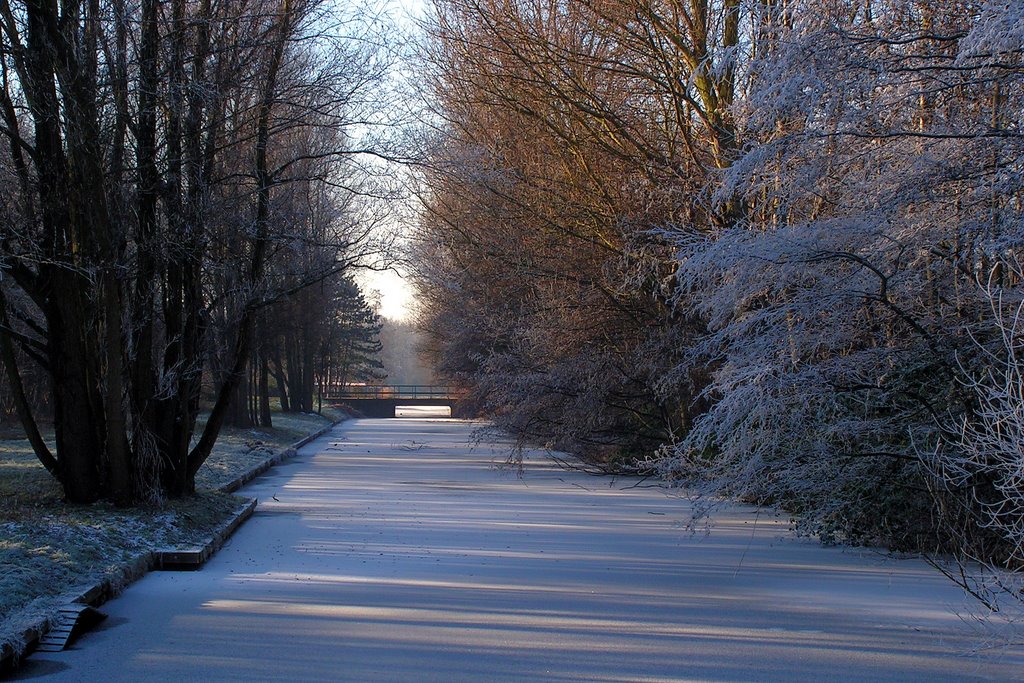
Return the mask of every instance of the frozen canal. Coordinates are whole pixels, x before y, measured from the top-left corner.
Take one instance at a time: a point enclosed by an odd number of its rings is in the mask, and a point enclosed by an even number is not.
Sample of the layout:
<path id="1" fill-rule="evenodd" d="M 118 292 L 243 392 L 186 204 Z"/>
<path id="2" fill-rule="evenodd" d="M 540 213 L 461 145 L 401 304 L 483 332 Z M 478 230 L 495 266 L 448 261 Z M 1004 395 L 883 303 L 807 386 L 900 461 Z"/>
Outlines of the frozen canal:
<path id="1" fill-rule="evenodd" d="M 964 602 L 959 591 L 921 561 L 894 561 L 874 552 L 826 548 L 790 537 L 785 521 L 743 507 L 718 516 L 710 535 L 691 535 L 685 530 L 686 503 L 656 488 L 629 487 L 637 482 L 562 471 L 534 454 L 522 478 L 496 468 L 504 453 L 468 445 L 473 425 L 457 420 L 393 419 L 346 422 L 242 491 L 261 500 L 257 513 L 200 572 L 150 574 L 103 608 L 111 618 L 65 653 L 33 655 L 17 677 L 26 680 L 97 681 L 691 681 L 1015 680 L 1024 672 L 1020 653 L 1003 651 L 980 658 L 963 654 L 977 641 L 954 613 Z"/>

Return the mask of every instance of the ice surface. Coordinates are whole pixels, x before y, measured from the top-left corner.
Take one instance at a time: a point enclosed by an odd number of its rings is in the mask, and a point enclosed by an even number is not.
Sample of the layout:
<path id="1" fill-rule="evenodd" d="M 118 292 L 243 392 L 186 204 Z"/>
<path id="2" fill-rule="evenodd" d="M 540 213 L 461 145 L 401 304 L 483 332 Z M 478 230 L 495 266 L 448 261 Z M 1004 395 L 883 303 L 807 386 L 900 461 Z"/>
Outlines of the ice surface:
<path id="1" fill-rule="evenodd" d="M 522 478 L 494 466 L 505 458 L 502 450 L 469 446 L 473 425 L 458 420 L 390 419 L 346 422 L 242 491 L 261 500 L 256 516 L 198 573 L 152 573 L 103 608 L 111 618 L 68 652 L 33 656 L 18 677 L 31 680 L 146 681 L 722 681 L 1013 680 L 1023 671 L 1021 652 L 1005 649 L 982 656 L 964 656 L 978 641 L 956 615 L 966 602 L 958 590 L 921 560 L 895 560 L 872 550 L 826 548 L 792 537 L 783 518 L 737 505 L 719 514 L 709 535 L 687 532 L 687 502 L 661 489 L 636 487 L 636 480 L 600 478 L 562 470 L 533 453 Z"/>

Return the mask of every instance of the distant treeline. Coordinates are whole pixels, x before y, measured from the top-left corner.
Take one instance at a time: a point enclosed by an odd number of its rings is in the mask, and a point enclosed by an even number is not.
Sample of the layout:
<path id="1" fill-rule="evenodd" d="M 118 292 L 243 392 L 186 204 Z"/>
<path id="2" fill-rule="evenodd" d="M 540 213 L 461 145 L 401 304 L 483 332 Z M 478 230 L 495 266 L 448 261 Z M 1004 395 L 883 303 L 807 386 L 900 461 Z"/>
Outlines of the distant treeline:
<path id="1" fill-rule="evenodd" d="M 384 318 L 379 336 L 381 344 L 380 361 L 386 374 L 386 383 L 392 385 L 430 385 L 435 383 L 434 371 L 425 361 L 422 336 L 414 323 L 408 321 Z"/>

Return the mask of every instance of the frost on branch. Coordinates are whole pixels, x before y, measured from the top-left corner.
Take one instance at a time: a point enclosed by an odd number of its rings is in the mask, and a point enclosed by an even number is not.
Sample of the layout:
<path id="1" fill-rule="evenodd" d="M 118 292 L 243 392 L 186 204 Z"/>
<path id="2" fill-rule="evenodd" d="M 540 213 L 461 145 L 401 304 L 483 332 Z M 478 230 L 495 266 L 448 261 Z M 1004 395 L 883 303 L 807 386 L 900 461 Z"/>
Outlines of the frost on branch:
<path id="1" fill-rule="evenodd" d="M 930 466 L 919 454 L 948 441 L 948 416 L 971 416 L 978 398 L 961 380 L 961 365 L 977 369 L 990 361 L 971 343 L 990 316 L 979 278 L 1021 246 L 1022 147 L 1019 131 L 1021 72 L 987 60 L 962 58 L 984 34 L 988 50 L 1011 50 L 1000 59 L 1020 61 L 1011 9 L 991 6 L 979 17 L 932 3 L 873 2 L 850 11 L 846 3 L 787 4 L 789 22 L 777 27 L 750 66 L 750 92 L 735 106 L 745 151 L 720 177 L 714 195 L 721 202 L 742 198 L 744 220 L 700 239 L 680 235 L 677 273 L 679 305 L 693 308 L 708 324 L 708 334 L 687 350 L 679 370 L 702 364 L 714 373 L 704 395 L 710 407 L 661 462 L 664 472 L 703 491 L 779 503 L 799 513 L 802 528 L 827 538 L 919 548 L 951 547 L 959 522 L 941 517 L 964 492 L 935 486 Z M 992 508 L 1011 517 L 1020 510 L 1011 505 Z M 1021 482 L 1006 477 L 1009 491 Z"/>
<path id="2" fill-rule="evenodd" d="M 974 400 L 971 411 L 955 417 L 948 439 L 935 450 L 932 463 L 936 478 L 948 492 L 959 492 L 963 508 L 970 513 L 975 524 L 995 536 L 991 542 L 999 546 L 998 551 L 982 552 L 977 539 L 961 539 L 970 556 L 1016 569 L 1024 560 L 1024 307 L 1019 286 L 1021 271 L 1016 267 L 1011 270 L 1018 287 L 987 287 L 985 293 L 991 306 L 990 314 L 979 322 L 975 336 L 973 363 L 966 361 L 960 366 L 962 383 Z"/>
<path id="3" fill-rule="evenodd" d="M 894 270 L 904 250 L 874 222 L 827 221 L 765 233 L 740 230 L 722 237 L 686 259 L 679 273 L 681 286 L 707 293 L 699 302 L 712 331 L 693 351 L 690 363 L 715 363 L 716 369 L 708 393 L 716 401 L 662 465 L 668 474 L 708 492 L 785 505 L 799 512 L 802 528 L 825 539 L 917 545 L 927 531 L 928 501 L 905 494 L 907 489 L 922 486 L 920 464 L 912 449 L 908 423 L 925 439 L 932 429 L 927 419 L 929 401 L 940 400 L 949 390 L 948 374 L 941 373 L 942 356 L 929 349 L 930 339 L 913 331 L 917 322 L 902 310 L 898 293 L 921 285 L 914 273 Z"/>
<path id="4" fill-rule="evenodd" d="M 1024 4 L 1018 1 L 1004 2 L 990 2 L 984 2 L 977 19 L 959 45 L 959 57 L 961 63 L 968 63 L 972 60 L 983 59 L 998 59 L 1018 54 L 1024 44 Z"/>

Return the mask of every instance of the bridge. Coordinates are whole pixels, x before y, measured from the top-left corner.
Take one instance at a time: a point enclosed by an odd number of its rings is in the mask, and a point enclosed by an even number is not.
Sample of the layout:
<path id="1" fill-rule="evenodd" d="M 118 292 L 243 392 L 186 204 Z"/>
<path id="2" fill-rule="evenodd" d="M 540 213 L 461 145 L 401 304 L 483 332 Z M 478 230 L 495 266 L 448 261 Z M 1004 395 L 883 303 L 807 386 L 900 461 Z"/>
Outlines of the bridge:
<path id="1" fill-rule="evenodd" d="M 462 394 L 453 387 L 442 385 L 360 385 L 344 385 L 327 389 L 324 394 L 323 400 L 334 403 L 344 403 L 368 417 L 381 418 L 394 417 L 397 406 L 446 406 L 454 411 L 455 406 Z"/>

